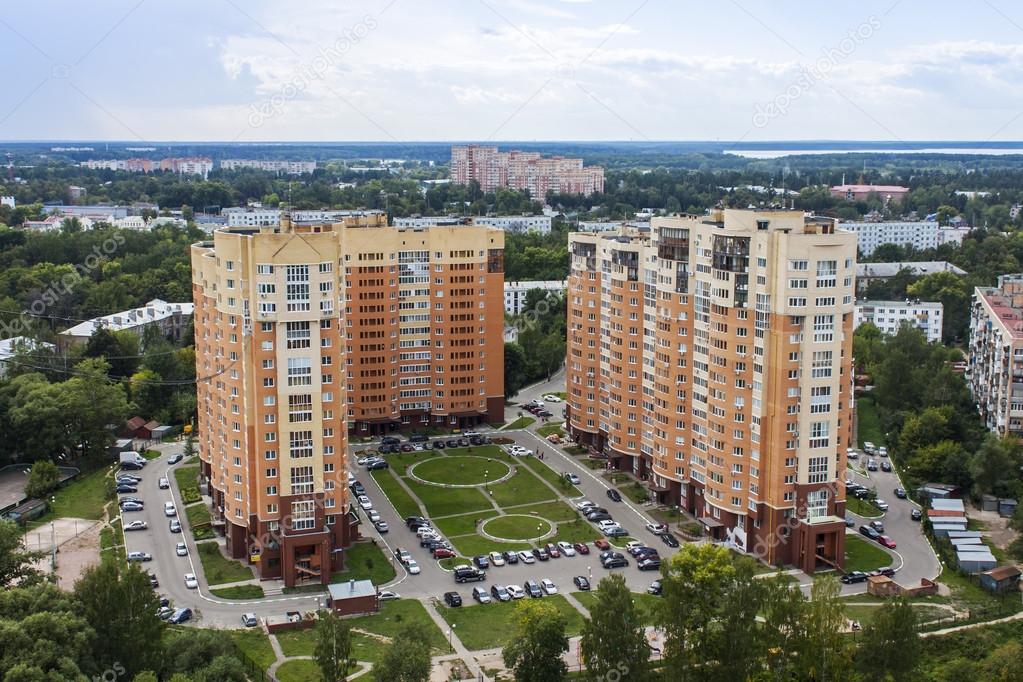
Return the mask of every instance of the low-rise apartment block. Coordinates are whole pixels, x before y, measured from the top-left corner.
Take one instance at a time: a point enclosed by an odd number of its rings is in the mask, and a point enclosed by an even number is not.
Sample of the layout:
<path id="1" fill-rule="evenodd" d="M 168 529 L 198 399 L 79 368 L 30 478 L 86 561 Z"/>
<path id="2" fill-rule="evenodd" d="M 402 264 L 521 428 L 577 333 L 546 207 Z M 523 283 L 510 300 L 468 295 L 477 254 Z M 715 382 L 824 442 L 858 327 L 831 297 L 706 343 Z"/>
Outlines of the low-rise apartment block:
<path id="1" fill-rule="evenodd" d="M 553 219 L 549 216 L 522 215 L 524 216 L 486 216 L 470 217 L 448 216 L 424 216 L 398 217 L 393 220 L 396 227 L 423 227 L 466 224 L 494 227 L 509 232 L 534 232 L 542 234 L 550 234 Z"/>
<path id="2" fill-rule="evenodd" d="M 915 261 L 911 262 L 871 263 L 858 263 L 857 268 L 857 276 L 856 281 L 858 294 L 864 291 L 874 282 L 883 281 L 893 278 L 904 270 L 914 277 L 922 277 L 941 272 L 947 272 L 960 276 L 967 275 L 966 271 L 946 261 Z"/>
<path id="3" fill-rule="evenodd" d="M 905 247 L 911 247 L 919 251 L 936 248 L 945 243 L 960 244 L 971 229 L 967 227 L 941 227 L 937 221 L 889 221 L 875 222 L 866 221 L 862 222 L 841 222 L 838 228 L 857 234 L 859 253 L 868 258 L 881 244 L 893 244 Z"/>
<path id="4" fill-rule="evenodd" d="M 252 169 L 282 174 L 297 175 L 313 173 L 317 167 L 317 161 L 273 160 L 228 159 L 224 159 L 219 162 L 222 170 Z"/>
<path id="5" fill-rule="evenodd" d="M 833 219 L 805 217 L 802 211 L 723 210 L 706 216 L 654 217 L 649 231 L 625 230 L 617 234 L 571 233 L 566 372 L 568 427 L 577 441 L 643 481 L 658 502 L 680 505 L 698 517 L 708 533 L 774 563 L 792 563 L 805 570 L 841 565 L 844 557 L 844 476 L 847 449 L 852 441 L 852 336 L 854 317 L 855 236 L 838 230 Z"/>
<path id="6" fill-rule="evenodd" d="M 163 336 L 178 341 L 192 319 L 194 308 L 193 303 L 171 303 L 158 299 L 153 299 L 141 307 L 95 318 L 80 323 L 59 333 L 57 337 L 57 345 L 62 353 L 72 347 L 84 346 L 98 329 L 107 329 L 111 331 L 128 331 L 141 336 L 146 329 L 153 326 L 158 327 Z"/>
<path id="7" fill-rule="evenodd" d="M 531 281 L 505 282 L 504 289 L 504 308 L 506 313 L 510 315 L 518 315 L 524 312 L 527 293 L 533 290 L 540 290 L 550 293 L 565 293 L 567 282 L 563 280 L 554 281 Z"/>
<path id="8" fill-rule="evenodd" d="M 491 192 L 501 187 L 529 191 L 531 197 L 543 201 L 548 192 L 588 195 L 604 191 L 604 171 L 602 167 L 590 166 L 586 168 L 580 158 L 545 157 L 539 153 L 514 150 L 502 152 L 495 146 L 469 145 L 452 147 L 451 166 L 451 180 L 459 184 L 478 183 L 484 192 Z"/>
<path id="9" fill-rule="evenodd" d="M 996 287 L 979 287 L 975 289 L 971 310 L 969 357 L 967 379 L 981 415 L 988 428 L 1002 436 L 1009 435 L 1023 438 L 1023 274 L 1002 275 Z"/>
<path id="10" fill-rule="evenodd" d="M 863 300 L 855 303 L 856 328 L 865 323 L 871 323 L 885 334 L 894 335 L 904 323 L 922 330 L 928 342 L 940 342 L 942 337 L 943 313 L 943 305 L 939 302 L 905 301 L 876 301 Z"/>

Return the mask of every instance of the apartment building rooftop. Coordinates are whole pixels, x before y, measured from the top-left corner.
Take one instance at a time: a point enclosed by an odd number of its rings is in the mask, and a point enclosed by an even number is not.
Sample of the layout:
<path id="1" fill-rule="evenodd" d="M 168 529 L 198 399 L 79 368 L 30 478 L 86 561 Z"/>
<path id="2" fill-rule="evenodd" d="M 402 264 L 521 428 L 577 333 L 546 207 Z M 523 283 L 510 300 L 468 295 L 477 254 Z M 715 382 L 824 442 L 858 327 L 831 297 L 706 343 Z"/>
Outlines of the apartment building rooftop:
<path id="1" fill-rule="evenodd" d="M 104 328 L 115 331 L 135 328 L 147 324 L 165 319 L 177 314 L 187 316 L 193 315 L 194 303 L 169 303 L 160 299 L 153 299 L 142 307 L 106 315 L 82 322 L 62 332 L 61 336 L 80 337 L 90 337 L 96 329 Z"/>
<path id="2" fill-rule="evenodd" d="M 915 261 L 911 262 L 875 263 L 857 263 L 857 278 L 888 278 L 893 277 L 903 270 L 908 269 L 913 275 L 924 276 L 941 272 L 948 272 L 958 275 L 967 275 L 966 271 L 946 261 Z"/>
<path id="3" fill-rule="evenodd" d="M 1023 273 L 1003 275 L 999 279 L 998 285 L 994 287 L 977 287 L 976 294 L 992 311 L 1004 329 L 1014 338 L 1023 338 Z"/>

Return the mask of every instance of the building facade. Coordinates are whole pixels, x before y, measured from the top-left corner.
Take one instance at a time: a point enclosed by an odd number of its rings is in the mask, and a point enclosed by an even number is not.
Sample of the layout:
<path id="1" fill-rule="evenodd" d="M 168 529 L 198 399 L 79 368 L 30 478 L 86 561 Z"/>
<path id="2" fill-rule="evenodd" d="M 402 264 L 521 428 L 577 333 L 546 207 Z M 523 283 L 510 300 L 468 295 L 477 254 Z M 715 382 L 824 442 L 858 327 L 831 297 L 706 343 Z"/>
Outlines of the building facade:
<path id="1" fill-rule="evenodd" d="M 966 271 L 946 261 L 915 261 L 911 262 L 877 263 L 858 263 L 857 268 L 857 274 L 856 281 L 858 293 L 865 291 L 873 282 L 884 281 L 895 277 L 905 269 L 912 277 L 922 277 L 941 272 L 949 272 L 958 276 L 967 275 Z"/>
<path id="2" fill-rule="evenodd" d="M 900 202 L 909 194 L 909 188 L 901 186 L 889 185 L 844 184 L 830 187 L 830 193 L 833 197 L 850 201 L 864 201 L 875 195 L 885 202 L 893 201 Z"/>
<path id="3" fill-rule="evenodd" d="M 514 150 L 503 152 L 492 146 L 468 145 L 452 147 L 451 166 L 451 180 L 459 184 L 478 183 L 484 192 L 491 192 L 502 186 L 519 190 L 528 190 L 533 198 L 543 200 L 550 190 L 556 193 L 589 195 L 604 192 L 604 169 L 596 166 L 584 167 L 582 158 L 544 157 L 539 153 Z"/>
<path id="4" fill-rule="evenodd" d="M 632 472 L 661 503 L 680 505 L 697 516 L 710 534 L 773 563 L 792 563 L 805 570 L 840 565 L 844 556 L 844 486 L 839 486 L 852 436 L 852 349 L 855 236 L 837 231 L 834 220 L 807 218 L 799 211 L 724 210 L 704 216 L 654 218 L 649 232 L 625 229 L 618 234 L 570 234 L 571 269 L 568 284 L 567 400 L 569 429 L 578 442 L 607 457 L 610 465 Z"/>
<path id="5" fill-rule="evenodd" d="M 857 301 L 855 308 L 856 328 L 865 323 L 874 324 L 882 333 L 894 335 L 904 323 L 922 330 L 928 342 L 940 342 L 942 337 L 943 321 L 943 306 L 941 302 L 903 301 L 864 301 Z"/>
<path id="6" fill-rule="evenodd" d="M 523 216 L 481 216 L 477 217 L 435 216 L 397 217 L 392 220 L 397 227 L 423 227 L 468 224 L 493 227 L 510 232 L 536 232 L 542 234 L 549 234 L 552 226 L 552 218 L 548 216 L 521 215 Z"/>
<path id="7" fill-rule="evenodd" d="M 252 169 L 283 174 L 299 175 L 313 173 L 317 167 L 317 161 L 273 160 L 228 159 L 224 159 L 219 162 L 222 170 Z"/>
<path id="8" fill-rule="evenodd" d="M 505 282 L 504 289 L 504 311 L 510 315 L 518 315 L 525 311 L 526 294 L 532 290 L 540 290 L 551 293 L 564 293 L 567 285 L 566 281 L 533 281 Z"/>
<path id="9" fill-rule="evenodd" d="M 967 227 L 942 227 L 935 221 L 885 221 L 883 222 L 844 222 L 839 224 L 839 229 L 854 232 L 857 236 L 859 252 L 864 256 L 870 256 L 881 244 L 894 244 L 905 247 L 911 247 L 919 251 L 936 248 L 944 243 L 960 244 L 971 229 Z"/>
<path id="10" fill-rule="evenodd" d="M 251 562 L 261 578 L 282 578 L 287 586 L 305 580 L 327 583 L 330 573 L 344 566 L 344 549 L 358 535 L 346 488 L 346 449 L 349 430 L 364 435 L 410 426 L 466 427 L 484 420 L 503 420 L 503 234 L 497 230 L 470 227 L 405 230 L 387 226 L 385 215 L 352 216 L 339 223 L 292 223 L 286 215 L 279 226 L 214 231 L 212 239 L 192 246 L 198 407 L 197 441 L 203 474 L 213 500 L 214 526 L 226 537 L 229 556 Z"/>
<path id="11" fill-rule="evenodd" d="M 996 287 L 979 287 L 975 289 L 971 310 L 969 357 L 967 379 L 981 415 L 987 427 L 1002 436 L 1009 435 L 1023 438 L 1023 274 L 1001 275 Z"/>
<path id="12" fill-rule="evenodd" d="M 85 346 L 94 333 L 101 328 L 113 331 L 130 331 L 140 337 L 148 327 L 157 327 L 163 336 L 173 340 L 180 339 L 192 320 L 194 303 L 173 303 L 154 298 L 142 307 L 110 314 L 82 322 L 59 333 L 57 337 L 57 346 L 62 353 L 71 348 Z"/>

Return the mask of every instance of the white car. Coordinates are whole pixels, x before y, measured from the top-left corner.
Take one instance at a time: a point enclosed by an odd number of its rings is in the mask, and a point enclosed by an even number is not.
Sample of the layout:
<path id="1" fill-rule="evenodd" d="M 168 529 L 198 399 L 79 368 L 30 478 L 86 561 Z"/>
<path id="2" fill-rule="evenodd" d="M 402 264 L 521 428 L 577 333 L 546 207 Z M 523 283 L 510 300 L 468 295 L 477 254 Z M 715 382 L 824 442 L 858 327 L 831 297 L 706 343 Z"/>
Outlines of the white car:
<path id="1" fill-rule="evenodd" d="M 409 559 L 406 565 L 407 569 L 410 574 L 415 575 L 420 574 L 421 570 L 417 562 L 413 559 Z"/>
<path id="2" fill-rule="evenodd" d="M 362 509 L 369 511 L 373 506 L 371 500 L 366 495 L 361 495 L 357 497 L 359 505 Z"/>
<path id="3" fill-rule="evenodd" d="M 379 512 L 374 509 L 370 509 L 366 511 L 368 517 L 371 522 L 375 523 L 381 519 Z"/>
<path id="4" fill-rule="evenodd" d="M 664 533 L 668 531 L 668 527 L 666 525 L 657 523 L 650 523 L 646 525 L 646 529 L 650 532 L 654 534 L 659 535 Z"/>
<path id="5" fill-rule="evenodd" d="M 364 457 L 358 457 L 356 460 L 357 464 L 361 466 L 364 466 L 370 458 L 371 457 L 362 456 Z"/>
<path id="6" fill-rule="evenodd" d="M 574 506 L 580 511 L 584 511 L 587 509 L 597 507 L 596 504 L 588 500 L 581 500 L 583 501 L 576 502 Z"/>
<path id="7" fill-rule="evenodd" d="M 176 516 L 176 510 L 175 506 L 173 502 L 165 502 L 164 512 L 166 517 L 172 517 Z"/>
<path id="8" fill-rule="evenodd" d="M 875 499 L 874 504 L 881 510 L 886 512 L 889 508 L 889 504 L 885 501 L 881 499 Z"/>
<path id="9" fill-rule="evenodd" d="M 557 593 L 557 589 L 555 584 L 552 580 L 548 579 L 542 579 L 540 582 L 541 589 L 543 590 L 545 594 L 549 596 Z"/>
<path id="10" fill-rule="evenodd" d="M 184 575 L 184 581 L 187 589 L 198 589 L 198 582 L 196 576 L 193 574 L 189 573 Z"/>
<path id="11" fill-rule="evenodd" d="M 517 585 L 508 585 L 504 587 L 513 599 L 523 599 L 526 595 L 525 590 L 521 587 Z"/>
<path id="12" fill-rule="evenodd" d="M 572 485 L 578 485 L 582 482 L 579 476 L 573 473 L 565 473 L 565 477 Z"/>
<path id="13" fill-rule="evenodd" d="M 597 523 L 598 528 L 604 530 L 615 527 L 620 527 L 619 523 L 613 520 L 607 519 L 608 520 L 603 520 Z"/>
<path id="14" fill-rule="evenodd" d="M 158 487 L 161 489 L 169 489 L 170 486 L 168 478 L 162 477 L 158 481 Z"/>
<path id="15" fill-rule="evenodd" d="M 350 485 L 355 482 L 356 478 L 351 472 L 347 472 L 347 481 L 348 485 Z"/>
<path id="16" fill-rule="evenodd" d="M 518 445 L 512 445 L 507 448 L 510 455 L 517 456 L 524 456 L 528 449 Z"/>
<path id="17" fill-rule="evenodd" d="M 188 552 L 186 544 L 184 542 L 180 542 L 176 544 L 175 549 L 177 556 L 187 556 Z"/>
<path id="18" fill-rule="evenodd" d="M 433 528 L 429 526 L 422 526 L 416 530 L 416 535 L 421 539 L 427 536 L 437 536 L 437 531 Z"/>
<path id="19" fill-rule="evenodd" d="M 543 400 L 547 402 L 556 403 L 562 402 L 562 399 L 556 395 L 549 394 L 543 396 Z"/>
<path id="20" fill-rule="evenodd" d="M 558 547 L 563 556 L 567 557 L 576 556 L 576 551 L 573 546 L 569 543 L 564 541 L 559 541 L 557 544 Z"/>
<path id="21" fill-rule="evenodd" d="M 147 529 L 148 525 L 145 521 L 139 520 L 135 520 L 125 525 L 124 528 L 125 531 L 132 531 L 143 530 Z"/>
<path id="22" fill-rule="evenodd" d="M 646 546 L 642 541 L 635 540 L 629 541 L 626 545 L 626 550 L 629 550 Z"/>
<path id="23" fill-rule="evenodd" d="M 531 552 L 527 551 L 520 551 L 518 554 L 520 561 L 526 564 L 535 564 L 535 558 Z"/>
<path id="24" fill-rule="evenodd" d="M 390 591 L 382 591 L 378 593 L 378 598 L 380 601 L 395 600 L 400 598 L 400 595 L 394 592 Z"/>
<path id="25" fill-rule="evenodd" d="M 489 558 L 490 562 L 493 566 L 503 566 L 506 562 L 502 554 L 499 552 L 494 551 L 489 554 Z"/>

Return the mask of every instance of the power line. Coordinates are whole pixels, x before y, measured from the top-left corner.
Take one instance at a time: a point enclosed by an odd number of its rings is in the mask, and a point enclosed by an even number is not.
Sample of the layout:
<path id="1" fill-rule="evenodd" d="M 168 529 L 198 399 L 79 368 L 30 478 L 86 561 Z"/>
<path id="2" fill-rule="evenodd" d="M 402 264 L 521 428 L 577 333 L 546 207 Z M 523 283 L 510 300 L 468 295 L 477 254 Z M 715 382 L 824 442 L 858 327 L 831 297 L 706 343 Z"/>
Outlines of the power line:
<path id="1" fill-rule="evenodd" d="M 238 360 L 234 360 L 222 370 L 210 375 L 193 379 L 175 381 L 136 379 L 129 377 L 106 374 L 102 375 L 108 380 L 117 382 L 126 380 L 138 384 L 161 386 L 189 386 L 207 382 L 227 372 Z M 95 374 L 73 369 L 63 369 L 51 367 L 46 367 L 20 362 L 15 358 L 4 360 L 4 362 L 45 372 L 54 372 L 76 376 L 81 376 L 93 378 Z"/>

